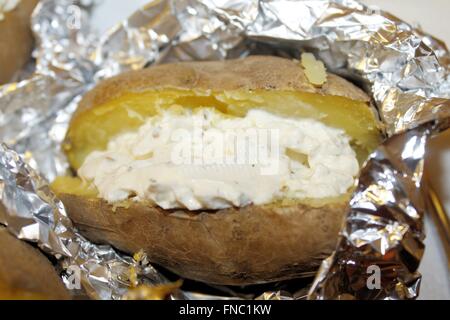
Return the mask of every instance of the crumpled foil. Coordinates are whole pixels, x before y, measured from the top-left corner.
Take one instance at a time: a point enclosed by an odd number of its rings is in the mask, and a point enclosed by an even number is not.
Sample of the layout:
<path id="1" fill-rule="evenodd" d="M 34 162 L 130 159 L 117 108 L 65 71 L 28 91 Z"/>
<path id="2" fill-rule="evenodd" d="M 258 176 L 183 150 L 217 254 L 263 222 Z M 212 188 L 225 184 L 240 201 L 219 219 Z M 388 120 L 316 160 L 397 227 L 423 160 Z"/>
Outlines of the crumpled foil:
<path id="1" fill-rule="evenodd" d="M 449 73 L 450 56 L 445 44 L 387 13 L 367 7 L 354 0 L 313 0 L 305 1 L 283 0 L 163 0 L 153 1 L 102 36 L 95 33 L 90 24 L 90 9 L 96 1 L 56 0 L 42 0 L 33 17 L 32 25 L 37 40 L 35 73 L 30 79 L 0 87 L 0 140 L 4 142 L 0 149 L 0 198 L 5 210 L 0 210 L 0 222 L 21 239 L 36 242 L 42 249 L 58 258 L 65 272 L 62 277 L 69 286 L 74 265 L 80 272 L 82 293 L 93 299 L 122 299 L 130 287 L 141 285 L 164 285 L 168 280 L 149 264 L 118 253 L 108 246 L 95 246 L 80 235 L 72 225 L 61 202 L 50 192 L 47 182 L 68 170 L 68 165 L 60 147 L 71 116 L 83 94 L 99 81 L 127 70 L 139 69 L 155 64 L 175 61 L 228 59 L 254 54 L 266 54 L 298 58 L 303 51 L 313 52 L 326 63 L 329 70 L 353 80 L 365 88 L 372 95 L 388 138 L 369 158 L 361 172 L 336 251 L 322 265 L 309 292 L 308 299 L 412 299 L 418 296 L 421 278 L 417 271 L 424 249 L 423 217 L 427 209 L 427 187 L 422 178 L 427 140 L 450 127 L 450 89 Z M 304 288 L 299 288 L 297 295 L 275 290 L 263 293 L 257 299 L 276 300 L 305 297 Z M 180 290 L 170 296 L 174 299 L 208 299 L 220 297 L 198 292 L 184 292 Z M 370 267 L 377 267 L 380 273 L 380 286 L 369 289 Z"/>

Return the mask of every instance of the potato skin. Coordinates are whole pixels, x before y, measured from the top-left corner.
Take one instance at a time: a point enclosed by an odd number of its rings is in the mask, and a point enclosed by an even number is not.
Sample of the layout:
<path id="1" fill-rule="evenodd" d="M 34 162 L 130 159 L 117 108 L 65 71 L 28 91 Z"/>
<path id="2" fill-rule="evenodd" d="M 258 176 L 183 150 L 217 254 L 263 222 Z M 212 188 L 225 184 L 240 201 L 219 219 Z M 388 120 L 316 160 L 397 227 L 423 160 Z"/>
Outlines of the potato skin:
<path id="1" fill-rule="evenodd" d="M 0 23 L 0 85 L 6 83 L 11 80 L 15 73 L 21 69 L 29 61 L 33 43 L 33 39 L 30 24 L 30 16 L 39 0 L 22 0 L 14 10 L 5 14 L 5 18 Z"/>
<path id="2" fill-rule="evenodd" d="M 286 207 L 266 206 L 251 206 L 239 209 L 227 209 L 216 212 L 205 212 L 191 213 L 179 210 L 168 211 L 143 203 L 131 203 L 128 208 L 115 208 L 102 199 L 87 198 L 66 194 L 59 194 L 71 218 L 82 233 L 91 240 L 98 243 L 108 243 L 125 252 L 132 254 L 144 249 L 151 261 L 164 267 L 183 277 L 208 283 L 226 285 L 244 285 L 266 283 L 295 278 L 306 272 L 316 270 L 322 260 L 334 250 L 346 210 L 347 203 L 338 203 L 316 208 L 305 205 L 298 205 Z"/>
<path id="3" fill-rule="evenodd" d="M 304 204 L 293 204 L 289 206 L 253 206 L 209 212 L 166 211 L 148 203 L 132 203 L 126 208 L 115 208 L 103 200 L 68 194 L 57 194 L 66 206 L 69 215 L 81 232 L 89 239 L 95 242 L 110 244 L 121 250 L 132 254 L 144 249 L 152 262 L 160 265 L 183 277 L 214 284 L 229 285 L 246 285 L 264 283 L 295 278 L 306 272 L 315 271 L 323 259 L 334 250 L 342 222 L 346 213 L 347 199 L 315 207 Z M 85 95 L 72 120 L 72 126 L 86 112 L 127 94 L 168 88 L 184 90 L 238 91 L 243 90 L 288 90 L 344 97 L 364 102 L 370 107 L 369 97 L 361 90 L 342 78 L 329 73 L 327 83 L 319 88 L 309 83 L 299 62 L 275 57 L 253 56 L 246 59 L 209 62 L 187 62 L 156 66 L 145 70 L 129 72 L 107 80 Z M 66 143 L 70 146 L 70 128 Z"/>
<path id="4" fill-rule="evenodd" d="M 4 228 L 0 226 L 0 299 L 26 299 L 49 300 L 66 300 L 71 299 L 71 296 L 49 261 L 39 250 L 24 242 L 17 239 L 13 236 Z"/>
<path id="5" fill-rule="evenodd" d="M 346 80 L 329 72 L 327 82 L 321 87 L 317 87 L 310 84 L 299 61 L 271 56 L 251 56 L 243 59 L 221 61 L 199 62 L 183 62 L 153 66 L 147 69 L 127 72 L 103 81 L 84 96 L 74 116 L 73 121 L 84 112 L 128 93 L 137 93 L 149 90 L 169 88 L 188 90 L 204 90 L 221 91 L 244 90 L 289 90 L 345 97 L 354 100 L 369 102 L 370 99 L 365 92 Z"/>

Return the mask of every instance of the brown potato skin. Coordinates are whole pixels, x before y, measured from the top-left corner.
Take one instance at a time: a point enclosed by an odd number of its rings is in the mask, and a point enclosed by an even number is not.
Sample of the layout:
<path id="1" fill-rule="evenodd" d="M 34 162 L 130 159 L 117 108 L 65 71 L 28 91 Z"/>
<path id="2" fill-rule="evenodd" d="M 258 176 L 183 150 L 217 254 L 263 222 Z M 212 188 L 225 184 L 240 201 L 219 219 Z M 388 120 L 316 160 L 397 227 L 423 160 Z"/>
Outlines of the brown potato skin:
<path id="1" fill-rule="evenodd" d="M 185 278 L 221 285 L 249 285 L 295 278 L 306 272 L 315 271 L 323 258 L 327 257 L 335 247 L 342 222 L 346 213 L 347 200 L 316 207 L 302 204 L 294 204 L 290 206 L 255 206 L 211 212 L 191 213 L 184 211 L 167 211 L 147 203 L 131 203 L 128 208 L 114 208 L 103 200 L 67 194 L 58 194 L 68 210 L 69 215 L 84 236 L 96 242 L 111 244 L 119 249 L 132 254 L 144 249 L 152 262 L 160 265 Z M 230 90 L 288 90 L 346 97 L 355 100 L 367 102 L 368 108 L 370 99 L 364 92 L 349 82 L 335 75 L 329 74 L 327 83 L 321 87 L 315 87 L 309 83 L 299 62 L 275 57 L 253 56 L 246 59 L 209 62 L 187 62 L 156 66 L 145 70 L 128 72 L 102 82 L 94 89 L 85 95 L 72 119 L 72 123 L 85 112 L 127 94 L 167 88 L 190 90 L 209 90 L 222 92 Z"/>
<path id="2" fill-rule="evenodd" d="M 9 82 L 16 72 L 23 68 L 30 58 L 33 45 L 33 39 L 30 24 L 30 17 L 39 0 L 22 0 L 15 9 L 5 14 L 5 18 L 0 23 L 0 85 Z"/>
<path id="3" fill-rule="evenodd" d="M 346 210 L 346 204 L 332 204 L 317 208 L 304 205 L 298 205 L 286 207 L 264 206 L 251 206 L 239 209 L 225 209 L 215 213 L 209 212 L 190 213 L 186 211 L 168 211 L 143 203 L 131 203 L 129 208 L 116 208 L 101 199 L 91 199 L 65 194 L 58 195 L 65 205 L 69 215 L 81 232 L 92 241 L 99 243 L 108 243 L 125 252 L 133 254 L 142 249 L 148 254 L 151 261 L 164 267 L 183 277 L 208 283 L 226 285 L 244 285 L 265 283 L 295 278 L 303 273 L 316 270 L 322 260 L 334 250 Z"/>
<path id="4" fill-rule="evenodd" d="M 66 300 L 71 299 L 71 296 L 49 261 L 39 250 L 24 242 L 17 239 L 4 228 L 0 226 L 0 300 L 32 299 L 43 300 Z"/>

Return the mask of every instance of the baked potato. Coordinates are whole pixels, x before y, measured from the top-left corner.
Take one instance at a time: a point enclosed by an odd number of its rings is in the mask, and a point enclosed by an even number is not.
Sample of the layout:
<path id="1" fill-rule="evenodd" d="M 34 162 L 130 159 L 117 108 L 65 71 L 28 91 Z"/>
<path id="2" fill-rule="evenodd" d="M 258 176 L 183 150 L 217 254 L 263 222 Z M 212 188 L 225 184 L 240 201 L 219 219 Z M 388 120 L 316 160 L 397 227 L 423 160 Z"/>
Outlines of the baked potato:
<path id="1" fill-rule="evenodd" d="M 114 139 L 138 131 L 148 119 L 156 123 L 163 120 L 156 115 L 174 109 L 174 113 L 193 116 L 207 107 L 221 114 L 217 122 L 229 124 L 245 119 L 255 110 L 262 111 L 254 117 L 267 117 L 269 123 L 307 119 L 321 126 L 326 126 L 347 137 L 349 148 L 360 165 L 380 142 L 382 138 L 376 115 L 366 94 L 349 82 L 333 74 L 326 74 L 326 83 L 312 83 L 306 67 L 297 61 L 265 56 L 255 56 L 237 60 L 209 62 L 186 62 L 156 66 L 145 70 L 128 72 L 101 83 L 83 98 L 71 122 L 63 148 L 77 177 L 59 177 L 51 186 L 66 206 L 69 215 L 81 232 L 93 242 L 108 243 L 125 252 L 135 253 L 142 249 L 148 254 L 151 262 L 162 266 L 185 278 L 221 285 L 245 285 L 266 283 L 295 278 L 316 269 L 324 258 L 333 251 L 345 213 L 354 178 L 347 187 L 335 195 L 295 197 L 284 194 L 265 201 L 254 200 L 210 206 L 190 202 L 174 205 L 158 200 L 158 190 L 154 199 L 139 197 L 137 190 L 129 190 L 124 199 L 112 200 L 102 194 L 101 189 L 115 183 L 114 178 L 100 188 L 93 179 L 86 179 L 81 173 L 86 162 L 99 163 L 92 155 L 101 153 L 115 144 Z M 245 184 L 246 188 L 258 192 L 269 186 L 257 178 Z M 320 182 L 325 187 L 333 182 L 333 171 Z M 159 151 L 155 152 L 140 159 L 158 157 Z M 147 179 L 138 174 L 133 182 Z M 104 170 L 101 163 L 93 172 Z M 236 179 L 246 176 L 242 171 Z M 328 149 L 326 144 L 316 148 Z M 220 187 L 213 192 L 223 193 Z M 168 174 L 177 170 L 171 167 Z M 310 136 L 321 134 L 313 131 Z M 284 139 L 291 140 L 289 133 Z M 116 172 L 110 171 L 111 178 Z"/>
<path id="2" fill-rule="evenodd" d="M 66 300 L 71 299 L 71 296 L 49 261 L 39 250 L 24 242 L 17 239 L 13 236 L 4 228 L 0 226 L 0 300 Z"/>
<path id="3" fill-rule="evenodd" d="M 30 58 L 33 45 L 33 39 L 30 24 L 30 18 L 33 11 L 39 0 L 0 0 L 0 85 L 10 81 L 17 71 L 23 68 Z"/>

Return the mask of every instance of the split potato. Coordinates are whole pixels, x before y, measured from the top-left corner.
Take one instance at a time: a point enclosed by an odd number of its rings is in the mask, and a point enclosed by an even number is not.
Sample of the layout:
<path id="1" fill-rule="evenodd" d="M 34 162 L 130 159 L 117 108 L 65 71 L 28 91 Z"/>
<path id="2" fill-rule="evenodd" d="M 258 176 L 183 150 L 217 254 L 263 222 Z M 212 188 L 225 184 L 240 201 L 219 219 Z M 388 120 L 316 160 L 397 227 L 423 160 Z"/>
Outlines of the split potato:
<path id="1" fill-rule="evenodd" d="M 4 228 L 0 226 L 0 300 L 66 300 L 71 299 L 71 295 L 64 285 L 57 273 L 49 261 L 39 250 L 28 244 L 15 238 Z"/>
<path id="2" fill-rule="evenodd" d="M 98 192 L 88 183 L 77 177 L 60 177 L 51 186 L 66 206 L 69 215 L 81 232 L 93 242 L 108 243 L 125 252 L 134 253 L 142 249 L 148 254 L 151 262 L 158 264 L 185 278 L 221 285 L 244 285 L 265 283 L 294 278 L 317 269 L 323 259 L 329 255 L 335 247 L 342 222 L 345 216 L 350 193 L 334 198 L 308 200 L 284 199 L 275 203 L 211 211 L 165 210 L 147 201 L 129 201 L 118 203 L 109 203 L 98 196 Z M 188 62 L 156 66 L 145 70 L 125 73 L 101 83 L 84 97 L 70 124 L 64 148 L 74 172 L 80 168 L 89 154 L 97 150 L 105 150 L 110 140 L 120 134 L 138 129 L 146 119 L 155 115 L 157 111 L 175 105 L 190 109 L 212 107 L 231 117 L 243 117 L 249 110 L 260 109 L 283 117 L 316 119 L 331 127 L 344 130 L 351 140 L 351 144 L 361 164 L 380 142 L 382 136 L 375 113 L 366 94 L 349 82 L 333 74 L 327 74 L 326 83 L 312 85 L 299 62 L 275 57 L 256 56 L 245 59 L 213 62 Z"/>
<path id="3" fill-rule="evenodd" d="M 31 15 L 39 0 L 20 0 L 12 9 L 0 14 L 0 85 L 9 82 L 18 71 L 23 68 L 30 59 L 33 46 L 33 38 L 31 30 L 30 21 Z M 16 0 L 5 0 L 9 7 L 13 1 L 15 5 Z M 1 8 L 2 1 L 0 1 L 0 12 Z"/>

